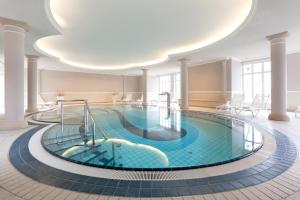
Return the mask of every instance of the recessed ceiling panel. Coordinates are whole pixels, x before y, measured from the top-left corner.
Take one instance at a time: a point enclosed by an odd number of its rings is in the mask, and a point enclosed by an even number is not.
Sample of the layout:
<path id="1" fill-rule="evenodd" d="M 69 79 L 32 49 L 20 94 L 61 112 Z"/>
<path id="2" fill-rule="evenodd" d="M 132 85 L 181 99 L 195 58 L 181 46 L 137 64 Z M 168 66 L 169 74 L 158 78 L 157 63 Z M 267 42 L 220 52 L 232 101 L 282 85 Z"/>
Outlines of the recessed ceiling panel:
<path id="1" fill-rule="evenodd" d="M 61 35 L 54 35 L 39 39 L 36 43 L 36 48 L 44 53 L 58 58 L 63 62 L 79 67 L 97 69 L 121 69 L 142 66 L 146 66 L 166 61 L 170 55 L 183 53 L 199 49 L 214 43 L 224 38 L 233 32 L 244 22 L 251 12 L 253 5 L 253 0 L 134 0 L 47 0 L 47 6 L 49 17 L 55 27 L 60 31 Z"/>

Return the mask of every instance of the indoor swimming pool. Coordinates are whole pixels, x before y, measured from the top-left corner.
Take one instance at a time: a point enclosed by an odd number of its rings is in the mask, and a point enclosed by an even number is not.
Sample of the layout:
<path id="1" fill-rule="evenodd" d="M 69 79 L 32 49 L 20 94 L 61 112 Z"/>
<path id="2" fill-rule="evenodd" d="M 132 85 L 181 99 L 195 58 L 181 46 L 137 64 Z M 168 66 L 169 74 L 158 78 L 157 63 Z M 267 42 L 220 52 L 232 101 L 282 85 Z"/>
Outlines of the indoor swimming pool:
<path id="1" fill-rule="evenodd" d="M 87 135 L 83 135 L 82 127 L 83 117 L 83 110 L 81 106 L 65 108 L 64 117 L 67 123 L 62 128 L 59 123 L 55 124 L 45 132 L 42 138 L 42 143 L 44 147 L 49 153 L 69 161 L 85 165 L 98 167 L 131 170 L 169 170 L 197 168 L 218 165 L 238 160 L 247 156 L 260 149 L 263 143 L 263 137 L 259 130 L 247 123 L 219 115 L 193 111 L 186 111 L 172 110 L 165 108 L 161 108 L 154 106 L 141 107 L 130 105 L 107 106 L 103 105 L 95 105 L 90 107 L 96 123 L 96 130 L 94 146 L 91 130 Z M 39 114 L 36 118 L 42 121 L 59 122 L 60 118 L 59 111 L 52 111 L 47 113 Z"/>

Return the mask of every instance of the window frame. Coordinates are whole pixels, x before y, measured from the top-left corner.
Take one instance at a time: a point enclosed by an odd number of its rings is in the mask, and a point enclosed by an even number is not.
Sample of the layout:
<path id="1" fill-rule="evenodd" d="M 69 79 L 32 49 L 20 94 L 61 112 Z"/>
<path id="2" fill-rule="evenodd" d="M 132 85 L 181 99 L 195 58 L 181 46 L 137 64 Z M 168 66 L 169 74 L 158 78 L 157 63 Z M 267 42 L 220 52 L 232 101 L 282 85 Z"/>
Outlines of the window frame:
<path id="1" fill-rule="evenodd" d="M 256 60 L 244 62 L 242 64 L 242 82 L 243 92 L 245 95 L 246 97 L 245 84 L 245 77 L 246 75 L 250 75 L 251 77 L 251 94 L 252 100 L 254 99 L 255 95 L 255 87 L 254 76 L 257 74 L 261 74 L 261 79 L 262 83 L 261 87 L 262 95 L 267 95 L 270 93 L 266 93 L 265 88 L 265 75 L 268 73 L 272 74 L 271 73 L 272 69 L 271 68 L 271 62 L 269 58 L 265 58 L 265 59 Z M 256 64 L 261 64 L 262 66 L 262 71 L 260 72 L 255 72 L 254 69 L 254 65 Z M 248 72 L 250 73 L 245 72 L 245 66 L 248 66 L 246 65 L 251 65 L 251 72 Z M 270 67 L 270 70 L 266 70 L 266 63 L 269 63 Z M 252 103 L 250 102 L 245 102 L 248 103 Z"/>

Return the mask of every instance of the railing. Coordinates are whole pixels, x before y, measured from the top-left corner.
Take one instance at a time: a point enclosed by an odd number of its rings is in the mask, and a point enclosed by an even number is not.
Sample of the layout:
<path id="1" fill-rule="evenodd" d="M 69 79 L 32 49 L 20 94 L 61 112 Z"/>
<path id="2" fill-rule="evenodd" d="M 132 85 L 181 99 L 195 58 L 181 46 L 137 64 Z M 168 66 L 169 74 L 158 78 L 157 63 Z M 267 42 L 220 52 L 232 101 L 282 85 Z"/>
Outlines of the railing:
<path id="1" fill-rule="evenodd" d="M 57 100 L 56 103 L 57 105 L 60 104 L 60 117 L 61 131 L 63 134 L 64 130 L 64 126 L 65 122 L 64 117 L 64 107 L 65 103 L 83 103 L 84 105 L 84 117 L 83 121 L 84 129 L 84 138 L 86 138 L 88 137 L 89 129 L 89 116 L 92 122 L 93 129 L 92 139 L 93 145 L 95 145 L 96 126 L 96 123 L 93 115 L 89 107 L 88 100 L 84 99 L 75 99 L 73 100 Z M 108 138 L 102 132 L 102 134 L 105 140 L 106 139 Z"/>

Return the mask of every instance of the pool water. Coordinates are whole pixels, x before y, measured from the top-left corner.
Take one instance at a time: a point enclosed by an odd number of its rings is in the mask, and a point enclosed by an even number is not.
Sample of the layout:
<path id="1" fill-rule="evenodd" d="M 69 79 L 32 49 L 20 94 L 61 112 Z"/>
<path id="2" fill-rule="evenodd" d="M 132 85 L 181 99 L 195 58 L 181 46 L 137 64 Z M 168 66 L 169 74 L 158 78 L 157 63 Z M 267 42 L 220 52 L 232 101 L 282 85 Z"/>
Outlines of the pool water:
<path id="1" fill-rule="evenodd" d="M 173 169 L 182 169 L 202 167 L 221 164 L 240 159 L 256 151 L 262 146 L 263 140 L 261 133 L 254 127 L 246 123 L 236 120 L 216 115 L 201 112 L 173 110 L 151 106 L 146 107 L 124 106 L 92 106 L 92 112 L 96 120 L 97 126 L 96 143 L 93 147 L 90 134 L 88 143 L 85 145 L 79 132 L 80 125 L 77 124 L 80 120 L 82 116 L 82 109 L 74 107 L 68 109 L 72 114 L 73 123 L 64 126 L 64 131 L 62 134 L 60 125 L 55 125 L 44 133 L 42 141 L 46 150 L 57 156 L 77 163 L 100 167 L 108 168 L 144 170 Z M 77 122 L 75 122 L 74 113 L 78 114 Z"/>

